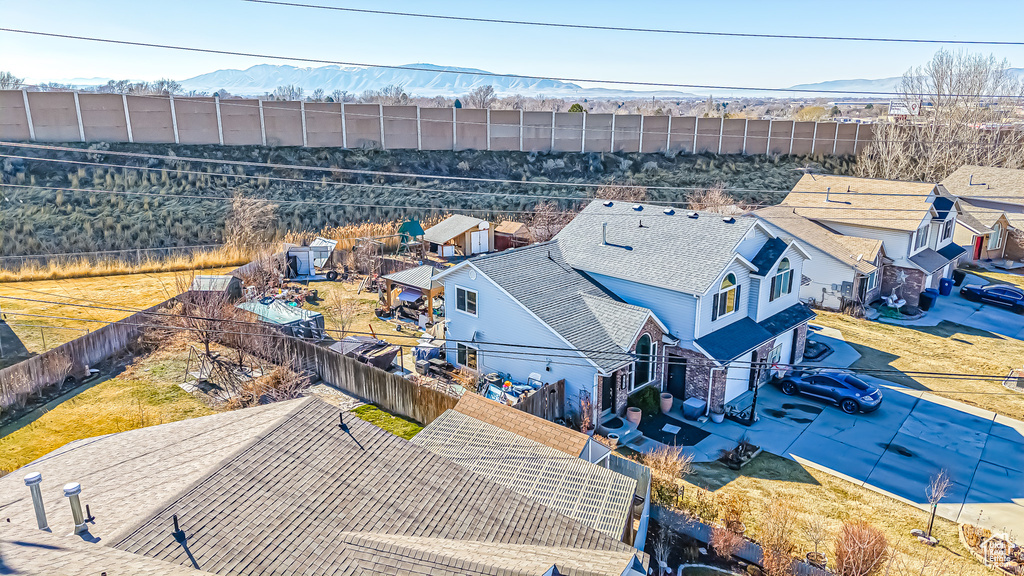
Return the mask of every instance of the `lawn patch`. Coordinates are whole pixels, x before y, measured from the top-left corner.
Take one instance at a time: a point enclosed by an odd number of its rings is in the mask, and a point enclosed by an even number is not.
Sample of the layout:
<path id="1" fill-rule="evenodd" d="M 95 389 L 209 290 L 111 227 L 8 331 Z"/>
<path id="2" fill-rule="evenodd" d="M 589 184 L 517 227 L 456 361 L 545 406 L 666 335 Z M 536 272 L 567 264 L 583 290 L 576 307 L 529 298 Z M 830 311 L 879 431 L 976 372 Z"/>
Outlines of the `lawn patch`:
<path id="1" fill-rule="evenodd" d="M 409 440 L 413 438 L 424 427 L 413 421 L 399 416 L 393 415 L 373 405 L 365 405 L 355 408 L 350 412 L 361 419 L 404 439 Z"/>

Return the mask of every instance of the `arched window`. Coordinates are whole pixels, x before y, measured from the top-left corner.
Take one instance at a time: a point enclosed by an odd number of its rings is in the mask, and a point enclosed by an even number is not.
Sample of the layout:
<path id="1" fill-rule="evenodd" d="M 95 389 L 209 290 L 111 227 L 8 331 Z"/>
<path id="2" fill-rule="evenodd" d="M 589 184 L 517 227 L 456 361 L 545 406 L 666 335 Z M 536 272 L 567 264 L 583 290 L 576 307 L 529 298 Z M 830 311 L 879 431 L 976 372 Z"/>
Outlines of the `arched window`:
<path id="1" fill-rule="evenodd" d="M 712 320 L 735 312 L 739 308 L 740 287 L 737 283 L 736 276 L 732 273 L 728 273 L 721 283 L 719 292 L 714 297 L 712 315 Z"/>
<path id="2" fill-rule="evenodd" d="M 644 334 L 638 340 L 635 351 L 637 359 L 635 363 L 634 388 L 639 387 L 651 381 L 652 377 L 652 369 L 653 365 L 652 360 L 653 347 L 651 338 L 648 334 Z"/>
<path id="3" fill-rule="evenodd" d="M 772 279 L 771 283 L 770 298 L 771 302 L 782 296 L 790 293 L 792 286 L 792 271 L 788 258 L 783 258 L 778 267 L 776 274 Z"/>

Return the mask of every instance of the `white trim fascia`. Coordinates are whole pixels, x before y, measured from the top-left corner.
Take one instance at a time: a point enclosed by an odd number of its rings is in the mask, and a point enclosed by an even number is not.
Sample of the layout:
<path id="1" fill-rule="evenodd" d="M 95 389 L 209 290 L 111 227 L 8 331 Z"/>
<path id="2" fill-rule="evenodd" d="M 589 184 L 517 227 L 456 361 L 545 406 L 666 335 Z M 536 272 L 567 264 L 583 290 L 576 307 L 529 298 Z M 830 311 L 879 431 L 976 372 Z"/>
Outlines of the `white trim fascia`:
<path id="1" fill-rule="evenodd" d="M 577 354 L 601 373 L 601 368 L 587 356 L 528 308 L 501 286 L 471 262 L 467 261 L 463 262 L 476 271 L 481 277 L 485 278 L 513 302 L 515 303 L 559 339 L 567 345 L 569 349 L 577 353 Z M 612 373 L 622 367 L 621 365 L 611 370 Z M 632 361 L 628 361 L 621 364 L 624 365 Z"/>
<path id="2" fill-rule="evenodd" d="M 470 264 L 468 260 L 462 262 L 443 271 L 431 277 L 433 281 L 437 281 L 449 274 L 456 271 L 461 269 L 466 266 Z"/>

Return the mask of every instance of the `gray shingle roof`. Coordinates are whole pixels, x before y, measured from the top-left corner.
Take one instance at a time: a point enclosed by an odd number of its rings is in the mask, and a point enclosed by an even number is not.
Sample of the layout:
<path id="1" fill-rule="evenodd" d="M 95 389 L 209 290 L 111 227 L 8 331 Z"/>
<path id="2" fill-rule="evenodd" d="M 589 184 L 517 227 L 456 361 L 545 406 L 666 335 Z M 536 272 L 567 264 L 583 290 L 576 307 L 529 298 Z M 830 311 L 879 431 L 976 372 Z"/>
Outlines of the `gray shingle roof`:
<path id="1" fill-rule="evenodd" d="M 948 260 L 952 260 L 965 253 L 966 249 L 958 244 L 951 242 L 937 251 L 942 256 Z"/>
<path id="2" fill-rule="evenodd" d="M 1006 203 L 1018 205 L 1024 205 L 1024 170 L 1019 169 L 987 167 L 972 165 L 966 165 L 959 168 L 940 183 L 953 195 L 965 198 L 985 197 L 989 201 Z"/>
<path id="3" fill-rule="evenodd" d="M 439 284 L 431 280 L 433 276 L 437 271 L 434 267 L 428 264 L 386 275 L 382 277 L 401 284 L 418 288 L 427 292 L 433 286 Z"/>
<path id="4" fill-rule="evenodd" d="M 749 351 L 794 327 L 814 317 L 814 312 L 802 304 L 795 304 L 758 323 L 748 317 L 738 320 L 723 328 L 715 331 L 696 340 L 696 344 L 713 358 L 721 363 L 725 363 L 735 359 Z"/>
<path id="5" fill-rule="evenodd" d="M 788 246 L 786 242 L 774 236 L 764 244 L 751 262 L 757 269 L 757 275 L 764 277 L 780 258 Z"/>
<path id="6" fill-rule="evenodd" d="M 548 242 L 475 258 L 469 261 L 603 370 L 611 371 L 631 360 L 625 352 L 651 312 L 647 309 L 621 302 L 583 274 L 578 272 L 564 259 L 561 242 Z"/>
<path id="7" fill-rule="evenodd" d="M 453 410 L 448 410 L 414 437 L 412 442 L 509 488 L 514 491 L 617 539 L 623 536 L 637 483 L 634 479 L 536 442 L 514 433 Z"/>
<path id="8" fill-rule="evenodd" d="M 426 230 L 423 237 L 428 242 L 439 244 L 443 244 L 470 230 L 477 229 L 478 226 L 485 221 L 475 217 L 458 214 L 454 214 L 436 225 Z"/>
<path id="9" fill-rule="evenodd" d="M 424 574 L 451 571 L 462 573 L 494 572 L 506 559 L 488 560 L 484 546 L 464 572 L 465 557 L 426 552 L 458 541 L 486 543 L 495 548 L 510 546 L 596 550 L 603 555 L 620 555 L 620 567 L 605 574 L 620 574 L 633 556 L 633 548 L 426 450 L 356 418 L 346 418 L 347 432 L 338 427 L 338 409 L 311 398 L 299 403 L 288 417 L 128 533 L 112 545 L 116 548 L 185 566 L 197 565 L 208 572 L 251 576 L 297 574 Z M 171 534 L 171 516 L 176 514 L 187 538 L 182 546 Z M 401 545 L 408 538 L 410 543 L 431 539 L 440 541 L 430 547 Z M 371 541 L 388 544 L 374 548 Z"/>
<path id="10" fill-rule="evenodd" d="M 702 212 L 692 219 L 686 211 L 673 210 L 671 216 L 665 213 L 666 207 L 644 204 L 636 211 L 631 203 L 615 201 L 609 208 L 600 200 L 594 200 L 555 237 L 567 262 L 580 270 L 693 294 L 703 294 L 735 255 L 734 248 L 755 223 L 754 218 L 739 216 L 726 223 L 720 215 Z M 602 224 L 607 224 L 607 245 L 602 242 Z"/>
<path id="11" fill-rule="evenodd" d="M 951 259 L 944 256 L 938 252 L 930 248 L 926 248 L 920 252 L 910 257 L 909 260 L 923 270 L 929 273 L 935 272 L 947 264 Z"/>
<path id="12" fill-rule="evenodd" d="M 784 206 L 773 206 L 754 211 L 754 216 L 763 220 L 799 241 L 806 246 L 811 246 L 856 269 L 860 273 L 869 274 L 877 268 L 872 264 L 882 247 L 881 240 L 842 235 L 796 213 L 793 208 Z"/>

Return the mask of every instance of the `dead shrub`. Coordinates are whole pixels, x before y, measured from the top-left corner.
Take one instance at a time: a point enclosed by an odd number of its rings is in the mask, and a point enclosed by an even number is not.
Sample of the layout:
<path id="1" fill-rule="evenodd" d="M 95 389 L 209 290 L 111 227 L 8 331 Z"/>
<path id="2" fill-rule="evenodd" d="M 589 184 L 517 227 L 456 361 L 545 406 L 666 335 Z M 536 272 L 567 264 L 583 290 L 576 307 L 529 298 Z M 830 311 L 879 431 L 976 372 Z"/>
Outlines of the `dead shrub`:
<path id="1" fill-rule="evenodd" d="M 796 547 L 791 537 L 796 523 L 796 515 L 791 505 L 785 501 L 768 501 L 762 510 L 758 532 L 758 541 L 764 552 L 764 558 L 762 564 L 765 573 L 769 576 L 784 576 L 792 573 L 792 555 Z"/>
<path id="2" fill-rule="evenodd" d="M 694 488 L 688 491 L 689 496 L 686 501 L 685 507 L 690 514 L 695 517 L 706 523 L 713 523 L 718 519 L 721 513 L 721 507 L 716 495 L 710 491 L 700 488 Z"/>
<path id="3" fill-rule="evenodd" d="M 888 555 L 888 543 L 884 534 L 881 530 L 862 520 L 854 520 L 844 524 L 841 528 L 835 542 L 835 573 L 839 576 L 868 576 L 877 573 L 882 567 Z"/>
<path id="4" fill-rule="evenodd" d="M 600 199 L 634 203 L 641 203 L 646 201 L 648 196 L 647 188 L 642 186 L 620 185 L 605 185 L 597 188 L 594 197 Z"/>
<path id="5" fill-rule="evenodd" d="M 651 470 L 652 496 L 652 501 L 659 505 L 670 508 L 675 506 L 678 493 L 679 480 L 692 473 L 693 456 L 689 454 L 683 454 L 682 448 L 663 445 L 656 449 L 641 456 L 640 461 Z"/>
<path id="6" fill-rule="evenodd" d="M 696 211 L 703 211 L 726 215 L 738 215 L 746 212 L 747 208 L 743 203 L 731 197 L 725 190 L 725 185 L 719 182 L 709 188 L 690 192 L 687 197 L 689 208 Z"/>
<path id="7" fill-rule="evenodd" d="M 738 551 L 743 542 L 742 537 L 727 528 L 719 526 L 713 527 L 709 544 L 712 548 L 715 554 L 723 559 L 728 560 Z"/>
<path id="8" fill-rule="evenodd" d="M 310 386 L 310 379 L 308 375 L 299 373 L 286 366 L 278 366 L 268 374 L 244 383 L 226 406 L 231 410 L 297 398 Z"/>

